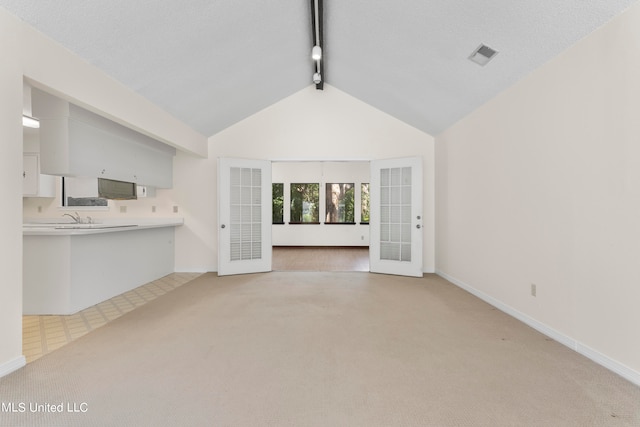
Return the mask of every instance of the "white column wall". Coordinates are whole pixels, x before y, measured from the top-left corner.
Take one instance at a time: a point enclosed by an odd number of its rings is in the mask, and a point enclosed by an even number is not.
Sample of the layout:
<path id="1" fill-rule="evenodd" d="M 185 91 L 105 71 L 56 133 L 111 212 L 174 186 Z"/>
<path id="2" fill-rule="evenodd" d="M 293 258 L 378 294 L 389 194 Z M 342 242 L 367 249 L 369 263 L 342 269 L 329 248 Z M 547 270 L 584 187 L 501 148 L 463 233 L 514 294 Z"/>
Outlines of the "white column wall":
<path id="1" fill-rule="evenodd" d="M 0 192 L 3 202 L 0 211 L 0 260 L 3 279 L 0 284 L 0 350 L 0 377 L 24 365 L 25 361 L 22 352 L 22 234 L 21 230 L 22 216 L 21 202 L 22 194 L 22 128 L 21 124 L 22 106 L 22 71 L 20 57 L 21 53 L 18 38 L 12 33 L 20 27 L 16 19 L 6 14 L 0 8 L 0 51 L 3 57 L 0 69 L 0 91 L 1 95 L 0 108 Z"/>

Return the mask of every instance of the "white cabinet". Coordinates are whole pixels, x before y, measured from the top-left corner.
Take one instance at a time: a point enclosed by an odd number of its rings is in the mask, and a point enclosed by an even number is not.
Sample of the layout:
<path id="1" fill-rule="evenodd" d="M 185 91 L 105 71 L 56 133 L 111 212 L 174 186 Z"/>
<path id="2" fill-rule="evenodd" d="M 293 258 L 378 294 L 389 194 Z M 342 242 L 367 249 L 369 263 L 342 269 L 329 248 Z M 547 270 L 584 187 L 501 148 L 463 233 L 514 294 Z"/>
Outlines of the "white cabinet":
<path id="1" fill-rule="evenodd" d="M 40 119 L 40 151 L 42 172 L 53 175 L 81 177 L 104 178 L 163 188 L 172 188 L 173 157 L 176 149 L 163 143 L 68 102 L 33 88 L 32 93 L 34 114 Z"/>
<path id="2" fill-rule="evenodd" d="M 23 158 L 23 196 L 35 196 L 38 191 L 39 165 L 39 156 L 35 153 L 24 153 Z"/>
<path id="3" fill-rule="evenodd" d="M 156 197 L 156 191 L 155 187 L 145 186 L 137 186 L 137 190 L 136 190 L 138 199 L 139 198 L 154 197 Z"/>
<path id="4" fill-rule="evenodd" d="M 40 170 L 39 153 L 23 153 L 23 197 L 55 197 L 55 182 L 53 176 L 45 175 L 40 174 Z"/>

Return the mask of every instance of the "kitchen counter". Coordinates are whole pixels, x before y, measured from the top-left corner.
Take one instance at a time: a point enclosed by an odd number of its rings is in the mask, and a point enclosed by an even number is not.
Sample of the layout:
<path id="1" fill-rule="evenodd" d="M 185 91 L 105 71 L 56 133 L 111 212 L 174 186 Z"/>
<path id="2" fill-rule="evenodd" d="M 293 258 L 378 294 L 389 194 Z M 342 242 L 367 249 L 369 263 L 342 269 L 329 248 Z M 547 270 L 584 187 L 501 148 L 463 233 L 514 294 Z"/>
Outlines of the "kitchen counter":
<path id="1" fill-rule="evenodd" d="M 23 226 L 23 315 L 44 315 L 49 314 L 68 315 L 92 306 L 174 272 L 174 251 L 175 227 L 183 225 L 183 218 L 157 219 L 103 220 L 95 224 L 76 224 L 57 220 L 45 221 L 27 221 Z"/>
<path id="2" fill-rule="evenodd" d="M 118 220 L 100 220 L 90 224 L 81 224 L 70 222 L 55 222 L 54 220 L 34 221 L 28 221 L 23 224 L 23 235 L 38 235 L 42 236 L 49 235 L 55 236 L 76 235 L 85 235 L 116 232 L 137 230 L 164 227 L 173 227 L 183 225 L 183 218 L 163 218 L 161 219 L 142 219 Z"/>

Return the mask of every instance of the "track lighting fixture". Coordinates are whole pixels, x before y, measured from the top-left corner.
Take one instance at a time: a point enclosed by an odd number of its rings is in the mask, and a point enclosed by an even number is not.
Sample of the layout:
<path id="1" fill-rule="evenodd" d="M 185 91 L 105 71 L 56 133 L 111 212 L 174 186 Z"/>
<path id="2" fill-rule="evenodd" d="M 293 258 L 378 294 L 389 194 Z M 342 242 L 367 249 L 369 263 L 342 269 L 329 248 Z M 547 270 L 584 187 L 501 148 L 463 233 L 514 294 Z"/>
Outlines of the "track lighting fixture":
<path id="1" fill-rule="evenodd" d="M 310 0 L 311 4 L 312 32 L 313 31 L 312 37 L 313 41 L 311 54 L 313 62 L 313 82 L 316 86 L 316 89 L 321 90 L 323 89 L 324 71 L 324 62 L 325 56 L 323 50 L 323 22 L 322 18 L 323 14 L 323 0 Z"/>

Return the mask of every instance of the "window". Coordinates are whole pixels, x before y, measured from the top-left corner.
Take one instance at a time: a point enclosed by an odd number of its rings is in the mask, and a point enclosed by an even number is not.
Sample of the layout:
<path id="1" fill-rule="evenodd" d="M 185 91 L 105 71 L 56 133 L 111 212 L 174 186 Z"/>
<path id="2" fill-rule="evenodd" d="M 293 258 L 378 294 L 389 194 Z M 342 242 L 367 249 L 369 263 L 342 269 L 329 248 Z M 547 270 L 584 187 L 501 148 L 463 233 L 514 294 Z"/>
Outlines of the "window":
<path id="1" fill-rule="evenodd" d="M 272 183 L 272 224 L 284 224 L 284 215 L 283 211 L 284 199 L 284 183 Z"/>
<path id="2" fill-rule="evenodd" d="M 361 224 L 368 224 L 370 217 L 370 202 L 369 187 L 369 183 L 361 183 Z"/>
<path id="3" fill-rule="evenodd" d="M 108 203 L 107 199 L 98 197 L 98 178 L 62 177 L 62 207 L 107 207 Z"/>
<path id="4" fill-rule="evenodd" d="M 137 185 L 134 183 L 108 179 L 98 178 L 98 196 L 105 199 L 124 200 L 137 200 Z"/>
<path id="5" fill-rule="evenodd" d="M 319 183 L 291 183 L 290 188 L 291 198 L 290 223 L 312 223 L 319 224 Z"/>
<path id="6" fill-rule="evenodd" d="M 326 208 L 325 223 L 330 224 L 354 224 L 354 183 L 326 183 Z"/>

